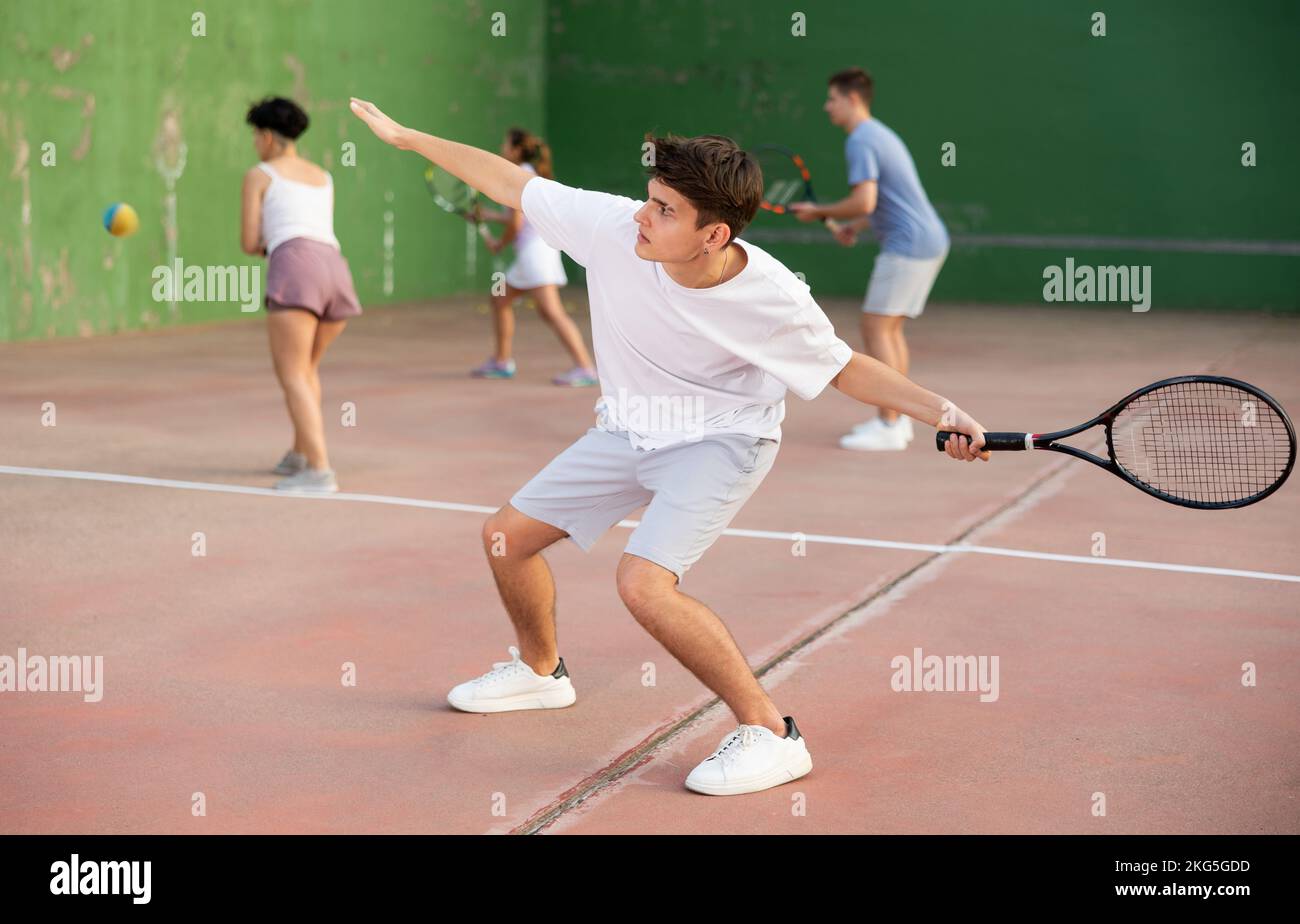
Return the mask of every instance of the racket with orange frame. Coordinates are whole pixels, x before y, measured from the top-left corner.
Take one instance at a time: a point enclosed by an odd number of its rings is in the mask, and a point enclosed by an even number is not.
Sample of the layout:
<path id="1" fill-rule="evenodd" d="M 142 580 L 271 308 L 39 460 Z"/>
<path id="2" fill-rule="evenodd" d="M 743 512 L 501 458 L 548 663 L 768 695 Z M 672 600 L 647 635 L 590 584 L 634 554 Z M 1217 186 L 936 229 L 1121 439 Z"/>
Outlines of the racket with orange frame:
<path id="1" fill-rule="evenodd" d="M 791 214 L 790 205 L 797 202 L 816 202 L 810 171 L 801 155 L 786 146 L 770 144 L 756 146 L 751 152 L 761 167 L 764 183 L 763 194 L 760 207 L 775 214 Z M 823 223 L 831 227 L 830 219 L 822 218 Z"/>

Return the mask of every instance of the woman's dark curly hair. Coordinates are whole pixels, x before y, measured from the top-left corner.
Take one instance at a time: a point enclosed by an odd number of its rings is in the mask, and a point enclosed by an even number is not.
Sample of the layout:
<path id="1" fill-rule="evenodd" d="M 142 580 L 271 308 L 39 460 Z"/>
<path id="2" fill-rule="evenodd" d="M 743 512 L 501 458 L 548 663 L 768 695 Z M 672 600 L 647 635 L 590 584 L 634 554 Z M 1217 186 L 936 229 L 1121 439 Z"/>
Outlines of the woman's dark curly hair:
<path id="1" fill-rule="evenodd" d="M 251 106 L 246 117 L 247 123 L 257 128 L 270 130 L 290 140 L 296 139 L 306 131 L 309 125 L 309 118 L 303 109 L 291 100 L 280 97 L 268 97 Z"/>

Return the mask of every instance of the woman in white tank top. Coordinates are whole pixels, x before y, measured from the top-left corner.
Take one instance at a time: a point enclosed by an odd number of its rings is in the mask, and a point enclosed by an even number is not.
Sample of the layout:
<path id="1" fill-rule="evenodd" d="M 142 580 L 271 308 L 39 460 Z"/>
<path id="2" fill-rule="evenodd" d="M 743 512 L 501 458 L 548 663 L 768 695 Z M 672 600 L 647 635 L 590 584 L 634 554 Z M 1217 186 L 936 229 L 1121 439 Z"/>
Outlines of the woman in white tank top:
<path id="1" fill-rule="evenodd" d="M 565 311 L 559 296 L 559 287 L 567 283 L 559 251 L 546 244 L 527 221 L 521 210 L 483 211 L 479 216 L 484 220 L 504 224 L 500 240 L 489 239 L 488 246 L 495 254 L 513 242 L 516 256 L 505 274 L 506 294 L 493 296 L 495 351 L 484 363 L 471 371 L 474 376 L 485 378 L 512 378 L 517 370 L 511 351 L 514 329 L 513 300 L 524 293 L 532 297 L 541 316 L 552 328 L 571 358 L 573 368 L 552 378 L 554 384 L 568 386 L 588 386 L 598 384 L 593 363 L 579 330 Z M 554 179 L 549 147 L 539 138 L 519 128 L 510 128 L 500 149 L 503 157 L 546 178 Z"/>
<path id="2" fill-rule="evenodd" d="M 294 429 L 294 444 L 272 471 L 285 477 L 275 484 L 276 489 L 303 493 L 335 492 L 339 489 L 326 452 L 321 406 L 320 362 L 328 346 L 343 331 L 348 319 L 361 313 L 349 269 L 333 230 L 333 183 L 328 172 L 297 154 L 296 140 L 310 124 L 305 112 L 289 99 L 269 98 L 253 106 L 247 115 L 259 161 L 243 178 L 242 245 L 246 253 L 268 256 L 265 299 L 272 359 Z"/>

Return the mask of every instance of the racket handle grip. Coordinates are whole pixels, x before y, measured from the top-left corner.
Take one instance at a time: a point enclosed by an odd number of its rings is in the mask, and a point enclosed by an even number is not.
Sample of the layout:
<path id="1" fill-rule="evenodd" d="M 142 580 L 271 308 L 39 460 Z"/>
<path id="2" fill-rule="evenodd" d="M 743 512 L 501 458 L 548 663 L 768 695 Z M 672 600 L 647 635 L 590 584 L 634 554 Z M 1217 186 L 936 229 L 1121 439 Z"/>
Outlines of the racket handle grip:
<path id="1" fill-rule="evenodd" d="M 986 431 L 984 449 L 994 451 L 1021 451 L 1034 448 L 1032 444 L 1032 434 L 1020 432 L 1000 432 Z M 936 433 L 936 448 L 940 451 L 944 451 L 947 439 L 955 433 L 951 431 L 941 430 Z M 969 435 L 959 433 L 955 435 L 970 437 Z"/>

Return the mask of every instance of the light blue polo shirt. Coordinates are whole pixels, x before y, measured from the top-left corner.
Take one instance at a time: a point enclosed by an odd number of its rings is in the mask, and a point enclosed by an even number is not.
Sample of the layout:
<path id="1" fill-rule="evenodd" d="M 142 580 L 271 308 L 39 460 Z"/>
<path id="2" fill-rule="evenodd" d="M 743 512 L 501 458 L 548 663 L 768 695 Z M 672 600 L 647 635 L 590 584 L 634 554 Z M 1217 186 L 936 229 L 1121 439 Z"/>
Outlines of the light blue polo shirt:
<path id="1" fill-rule="evenodd" d="M 877 118 L 871 117 L 856 127 L 846 138 L 845 151 L 850 187 L 874 179 L 878 185 L 877 206 L 869 218 L 884 251 L 908 257 L 927 259 L 937 257 L 949 247 L 949 237 L 945 227 L 922 187 L 913 159 L 901 138 Z"/>

